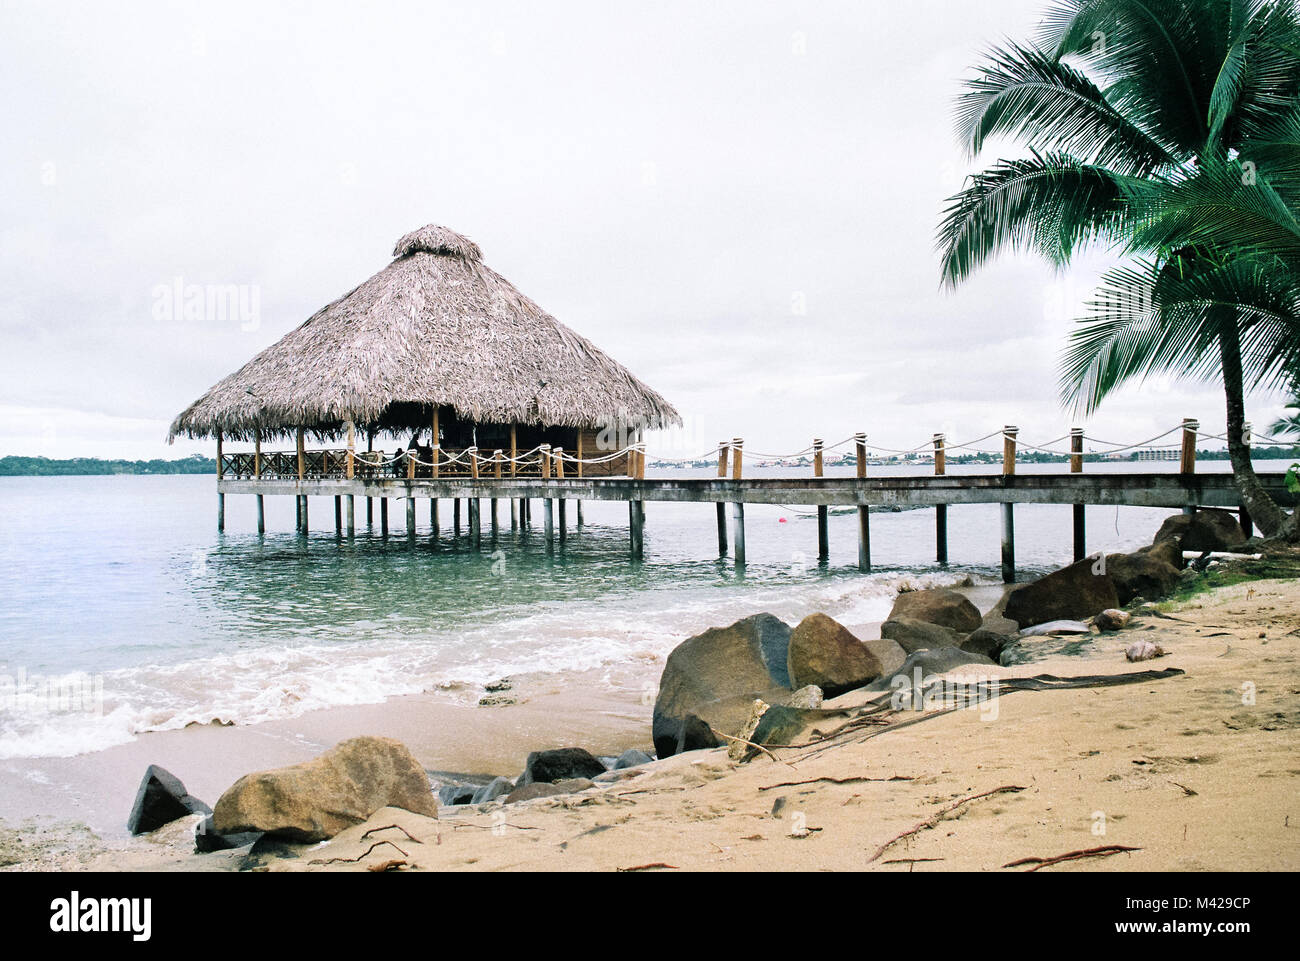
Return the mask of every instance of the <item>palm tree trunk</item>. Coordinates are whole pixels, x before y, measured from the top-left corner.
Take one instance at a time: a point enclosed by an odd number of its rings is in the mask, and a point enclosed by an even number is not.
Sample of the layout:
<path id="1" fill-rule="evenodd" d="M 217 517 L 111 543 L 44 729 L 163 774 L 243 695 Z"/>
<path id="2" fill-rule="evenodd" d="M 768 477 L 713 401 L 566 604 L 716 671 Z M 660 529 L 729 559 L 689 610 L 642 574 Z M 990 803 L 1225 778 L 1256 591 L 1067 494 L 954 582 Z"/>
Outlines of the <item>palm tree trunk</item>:
<path id="1" fill-rule="evenodd" d="M 1228 448 L 1235 482 L 1244 506 L 1265 538 L 1295 533 L 1294 519 L 1289 517 L 1273 500 L 1261 485 L 1251 463 L 1251 447 L 1245 440 L 1245 412 L 1240 335 L 1233 317 L 1223 324 L 1219 338 L 1222 368 L 1226 398 Z"/>

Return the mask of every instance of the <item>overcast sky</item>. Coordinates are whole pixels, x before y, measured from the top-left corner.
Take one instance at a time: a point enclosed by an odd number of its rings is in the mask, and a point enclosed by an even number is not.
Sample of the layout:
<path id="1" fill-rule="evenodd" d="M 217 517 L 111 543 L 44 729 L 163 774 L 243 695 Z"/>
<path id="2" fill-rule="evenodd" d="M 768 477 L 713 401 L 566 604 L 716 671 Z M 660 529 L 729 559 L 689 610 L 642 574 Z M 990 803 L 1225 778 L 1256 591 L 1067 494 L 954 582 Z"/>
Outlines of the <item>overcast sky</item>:
<path id="1" fill-rule="evenodd" d="M 750 449 L 778 453 L 865 430 L 881 446 L 912 447 L 939 430 L 958 442 L 1015 422 L 1031 443 L 1065 434 L 1072 420 L 1056 399 L 1057 360 L 1077 309 L 1107 261 L 1099 256 L 1063 277 L 1033 259 L 1003 257 L 955 293 L 941 292 L 934 234 L 945 201 L 972 168 L 956 141 L 950 115 L 962 79 L 987 43 L 1032 32 L 1043 0 L 805 3 L 712 2 L 74 3 L 0 3 L 0 453 L 148 457 L 213 452 L 212 442 L 164 441 L 169 420 L 217 380 L 388 263 L 395 239 L 423 223 L 442 223 L 477 240 L 489 265 L 670 399 L 688 420 L 684 435 L 651 442 L 654 451 L 698 454 L 723 437 L 744 436 Z M 1223 431 L 1223 399 L 1217 387 L 1158 382 L 1117 395 L 1087 427 L 1099 438 L 1138 441 L 1194 415 L 1215 434 Z M 160 289 L 182 284 L 236 285 L 256 301 L 256 318 L 159 316 Z M 1248 414 L 1263 426 L 1281 410 L 1279 397 L 1252 397 Z"/>

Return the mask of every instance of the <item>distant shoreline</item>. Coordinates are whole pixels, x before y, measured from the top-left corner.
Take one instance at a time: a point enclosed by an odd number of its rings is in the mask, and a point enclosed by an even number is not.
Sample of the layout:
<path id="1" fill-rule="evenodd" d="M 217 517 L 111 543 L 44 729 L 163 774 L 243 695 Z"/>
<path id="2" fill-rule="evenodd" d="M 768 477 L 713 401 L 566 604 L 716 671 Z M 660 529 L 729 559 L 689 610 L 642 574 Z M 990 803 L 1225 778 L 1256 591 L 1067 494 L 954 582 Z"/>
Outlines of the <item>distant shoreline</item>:
<path id="1" fill-rule="evenodd" d="M 44 457 L 10 456 L 0 457 L 0 476 L 56 476 L 216 474 L 216 459 L 195 454 L 184 458 L 167 460 L 163 459 L 137 460 L 86 458 L 53 459 Z"/>

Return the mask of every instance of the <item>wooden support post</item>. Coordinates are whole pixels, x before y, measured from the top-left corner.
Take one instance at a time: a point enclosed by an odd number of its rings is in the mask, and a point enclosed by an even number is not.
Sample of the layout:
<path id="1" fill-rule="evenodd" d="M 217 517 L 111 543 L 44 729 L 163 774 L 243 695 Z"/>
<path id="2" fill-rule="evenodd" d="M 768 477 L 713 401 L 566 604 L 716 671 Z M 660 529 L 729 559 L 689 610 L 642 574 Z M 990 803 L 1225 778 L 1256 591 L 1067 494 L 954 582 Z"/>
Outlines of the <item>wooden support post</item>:
<path id="1" fill-rule="evenodd" d="M 865 573 L 871 570 L 870 516 L 869 506 L 865 505 L 858 505 L 859 548 L 859 570 Z"/>
<path id="2" fill-rule="evenodd" d="M 727 505 L 718 500 L 718 557 L 727 557 Z M 727 452 L 728 448 L 726 440 L 719 440 L 718 445 L 718 477 L 726 481 L 727 475 Z"/>
<path id="3" fill-rule="evenodd" d="M 461 498 L 453 498 L 453 531 L 454 537 L 459 538 L 461 531 Z"/>
<path id="4" fill-rule="evenodd" d="M 1004 583 L 1015 583 L 1014 514 L 1014 504 L 1005 502 L 1001 507 L 1002 511 L 1001 566 Z M 1004 445 L 1003 472 L 1004 478 L 1014 477 L 1016 468 L 1016 455 L 1018 428 L 1013 425 L 1006 425 L 1003 432 Z"/>
<path id="5" fill-rule="evenodd" d="M 303 527 L 302 520 L 302 499 L 300 495 L 295 495 L 294 499 L 295 503 L 295 532 L 301 533 Z"/>
<path id="6" fill-rule="evenodd" d="M 309 533 L 309 526 L 308 495 L 301 495 L 302 513 L 302 532 L 304 535 Z"/>
<path id="7" fill-rule="evenodd" d="M 366 521 L 368 527 L 372 527 L 374 522 L 373 507 L 373 498 L 370 496 L 366 496 Z M 373 430 L 367 430 L 367 451 L 368 455 L 373 454 L 373 443 L 375 434 Z"/>
<path id="8" fill-rule="evenodd" d="M 499 531 L 498 498 L 490 498 L 490 517 L 491 529 L 494 535 Z"/>
<path id="9" fill-rule="evenodd" d="M 584 455 L 583 436 L 583 432 L 580 427 L 576 432 L 576 476 L 581 479 L 584 475 L 584 468 L 583 461 Z"/>
<path id="10" fill-rule="evenodd" d="M 435 540 L 439 538 L 440 534 L 439 503 L 437 498 L 430 498 L 430 518 L 432 531 L 432 535 Z"/>
<path id="11" fill-rule="evenodd" d="M 1004 502 L 1001 506 L 1002 511 L 1001 540 L 1001 563 L 1002 575 L 1004 583 L 1010 584 L 1015 582 L 1014 513 L 1013 504 Z"/>
<path id="12" fill-rule="evenodd" d="M 346 523 L 347 533 L 350 538 L 355 536 L 355 496 L 350 494 L 346 496 Z"/>
<path id="13" fill-rule="evenodd" d="M 334 509 L 336 529 L 336 536 L 341 536 L 343 527 L 342 520 L 342 495 L 335 495 L 334 500 Z"/>
<path id="14" fill-rule="evenodd" d="M 415 497 L 406 497 L 406 522 L 408 538 L 414 538 L 416 533 L 416 518 Z"/>
<path id="15" fill-rule="evenodd" d="M 1073 558 L 1077 562 L 1086 558 L 1086 520 L 1085 505 L 1080 503 L 1072 505 L 1073 535 Z M 1072 428 L 1070 433 L 1071 445 L 1070 473 L 1081 473 L 1083 469 L 1084 430 L 1080 428 Z"/>
<path id="16" fill-rule="evenodd" d="M 480 499 L 476 497 L 469 499 L 467 506 L 469 527 L 469 531 L 472 539 L 476 542 L 480 540 L 481 534 Z"/>
<path id="17" fill-rule="evenodd" d="M 565 476 L 565 471 L 563 455 L 563 449 L 558 447 L 552 450 L 552 458 L 555 468 L 555 475 L 557 479 L 563 479 Z"/>
<path id="18" fill-rule="evenodd" d="M 381 536 L 386 539 L 389 533 L 388 512 L 388 497 L 379 498 L 381 521 Z"/>
<path id="19" fill-rule="evenodd" d="M 1182 426 L 1183 430 L 1180 463 L 1180 473 L 1187 475 L 1194 474 L 1196 466 L 1196 445 L 1199 422 L 1192 418 L 1184 418 Z M 1183 508 L 1184 514 L 1194 514 L 1198 505 L 1190 504 Z"/>
<path id="20" fill-rule="evenodd" d="M 818 505 L 817 510 L 818 540 L 818 553 L 819 561 L 824 562 L 828 561 L 829 555 L 828 510 L 827 505 Z M 813 440 L 813 460 L 814 476 L 820 478 L 824 476 L 824 445 L 821 437 Z"/>
<path id="21" fill-rule="evenodd" d="M 217 463 L 217 478 L 219 482 L 224 478 L 223 450 L 223 438 L 222 433 L 219 429 L 216 433 L 217 453 L 216 459 Z M 217 528 L 219 532 L 223 532 L 225 527 L 225 509 L 224 493 L 218 492 L 218 505 Z"/>
<path id="22" fill-rule="evenodd" d="M 948 504 L 937 504 L 936 509 L 936 562 L 945 566 L 948 562 L 948 549 L 947 522 Z M 936 476 L 946 476 L 946 439 L 944 433 L 935 433 L 933 437 L 934 453 L 934 472 Z"/>
<path id="23" fill-rule="evenodd" d="M 644 525 L 643 502 L 637 500 L 629 501 L 630 521 L 630 535 L 631 555 L 634 560 L 642 560 L 644 555 Z"/>
<path id="24" fill-rule="evenodd" d="M 584 525 L 584 521 L 583 500 L 576 500 L 576 525 L 580 530 Z"/>
<path id="25" fill-rule="evenodd" d="M 471 478 L 477 480 L 479 477 L 479 458 L 476 447 L 472 446 L 467 451 L 470 461 Z"/>
<path id="26" fill-rule="evenodd" d="M 351 421 L 347 421 L 347 447 L 345 471 L 346 478 L 350 480 L 355 477 L 355 424 Z"/>
<path id="27" fill-rule="evenodd" d="M 305 476 L 305 436 L 304 429 L 300 427 L 297 431 L 297 475 L 300 482 L 304 480 Z"/>
<path id="28" fill-rule="evenodd" d="M 549 496 L 544 499 L 544 529 L 545 539 L 548 547 L 553 546 L 554 536 L 554 508 L 553 499 Z M 540 451 L 540 455 L 542 476 L 545 481 L 550 479 L 552 470 L 551 449 L 549 444 L 542 444 Z"/>
<path id="29" fill-rule="evenodd" d="M 733 503 L 734 565 L 739 569 L 746 566 L 746 550 L 745 537 L 744 504 L 741 500 Z"/>
<path id="30" fill-rule="evenodd" d="M 265 534 L 265 522 L 264 495 L 256 494 L 257 530 L 259 534 Z M 261 444 L 261 435 L 259 429 L 255 434 L 254 477 L 260 479 L 262 467 Z"/>
<path id="31" fill-rule="evenodd" d="M 559 539 L 561 543 L 565 542 L 567 535 L 567 500 L 561 497 L 558 501 Z"/>
<path id="32" fill-rule="evenodd" d="M 516 462 L 518 457 L 517 440 L 517 426 L 512 423 L 510 427 L 510 455 L 511 459 L 510 472 L 512 477 L 517 475 L 518 464 Z"/>

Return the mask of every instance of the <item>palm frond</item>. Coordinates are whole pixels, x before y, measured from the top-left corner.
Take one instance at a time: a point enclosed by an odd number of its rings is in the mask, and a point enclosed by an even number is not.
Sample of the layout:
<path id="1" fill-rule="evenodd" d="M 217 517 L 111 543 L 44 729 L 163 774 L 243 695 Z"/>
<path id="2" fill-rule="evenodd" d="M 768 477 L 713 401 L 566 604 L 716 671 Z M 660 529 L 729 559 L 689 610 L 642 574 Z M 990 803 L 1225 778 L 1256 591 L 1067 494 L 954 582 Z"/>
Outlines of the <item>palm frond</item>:
<path id="1" fill-rule="evenodd" d="M 1061 151 L 1085 161 L 1131 175 L 1142 175 L 1175 165 L 1178 161 L 1139 126 L 1115 109 L 1088 76 L 1037 50 L 1013 43 L 990 52 L 977 77 L 967 83 L 967 91 L 957 102 L 958 133 L 972 155 L 977 154 L 989 137 L 1000 135 L 1020 139 L 1038 152 Z"/>
<path id="2" fill-rule="evenodd" d="M 963 280 L 995 253 L 1004 249 L 1035 250 L 1056 265 L 1064 265 L 1080 245 L 1103 238 L 1114 243 L 1126 236 L 1125 219 L 1130 209 L 1129 192 L 1137 189 L 1137 182 L 1099 166 L 1085 164 L 1063 153 L 1002 162 L 970 178 L 970 186 L 950 199 L 937 239 L 943 256 L 943 283 L 952 287 Z"/>

